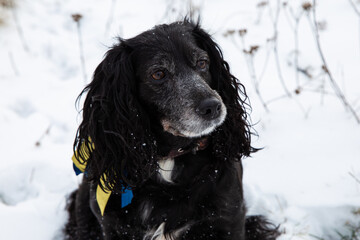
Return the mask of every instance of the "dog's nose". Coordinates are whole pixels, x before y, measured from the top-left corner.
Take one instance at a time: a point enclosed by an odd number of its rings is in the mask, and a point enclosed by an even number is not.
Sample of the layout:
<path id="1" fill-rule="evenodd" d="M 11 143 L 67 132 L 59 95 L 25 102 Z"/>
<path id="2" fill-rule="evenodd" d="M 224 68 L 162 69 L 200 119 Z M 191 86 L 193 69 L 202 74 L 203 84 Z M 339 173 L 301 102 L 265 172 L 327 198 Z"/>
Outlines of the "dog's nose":
<path id="1" fill-rule="evenodd" d="M 196 108 L 196 112 L 204 118 L 209 120 L 214 119 L 220 116 L 221 110 L 221 102 L 215 98 L 208 98 L 202 101 L 201 101 L 197 109 Z"/>

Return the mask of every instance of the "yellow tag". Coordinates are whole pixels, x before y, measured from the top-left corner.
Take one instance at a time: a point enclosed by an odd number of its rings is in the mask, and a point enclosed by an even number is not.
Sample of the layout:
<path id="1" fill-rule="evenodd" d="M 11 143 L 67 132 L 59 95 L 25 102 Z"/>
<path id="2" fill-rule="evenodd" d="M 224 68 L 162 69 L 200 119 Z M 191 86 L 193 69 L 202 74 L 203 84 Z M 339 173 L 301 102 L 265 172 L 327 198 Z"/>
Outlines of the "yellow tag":
<path id="1" fill-rule="evenodd" d="M 98 185 L 96 191 L 96 198 L 99 208 L 101 212 L 102 217 L 103 216 L 105 209 L 106 206 L 108 201 L 111 194 L 111 191 L 106 191 L 106 192 L 101 189 L 100 185 Z M 100 181 L 103 186 L 105 186 L 104 182 L 102 178 L 100 178 Z M 105 177 L 106 179 L 106 174 Z"/>
<path id="2" fill-rule="evenodd" d="M 80 150 L 85 159 L 80 158 L 78 155 L 78 149 L 72 157 L 72 160 L 75 165 L 81 172 L 85 172 L 87 161 L 91 154 L 87 151 L 90 150 L 90 152 L 95 148 L 93 143 L 92 143 L 90 138 L 89 137 L 89 141 L 92 145 L 88 148 L 84 147 L 85 143 L 82 143 Z M 111 194 L 111 190 L 106 191 L 106 192 L 101 189 L 100 185 L 98 185 L 96 191 L 96 199 L 102 216 L 103 216 L 107 203 Z M 100 181 L 103 186 L 105 186 L 104 182 L 102 178 L 100 178 Z M 81 159 L 82 163 L 76 158 L 77 157 Z M 105 174 L 105 178 L 106 180 L 106 176 Z"/>

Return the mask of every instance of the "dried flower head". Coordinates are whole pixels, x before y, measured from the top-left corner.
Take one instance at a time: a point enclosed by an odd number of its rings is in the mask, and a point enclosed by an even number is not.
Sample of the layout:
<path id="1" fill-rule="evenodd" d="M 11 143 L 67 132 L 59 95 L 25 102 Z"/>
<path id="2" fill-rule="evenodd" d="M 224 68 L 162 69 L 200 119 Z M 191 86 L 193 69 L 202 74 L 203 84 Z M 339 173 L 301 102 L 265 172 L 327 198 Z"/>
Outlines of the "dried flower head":
<path id="1" fill-rule="evenodd" d="M 295 90 L 295 94 L 299 95 L 300 94 L 302 89 L 299 87 L 296 89 Z"/>
<path id="2" fill-rule="evenodd" d="M 0 0 L 0 6 L 4 8 L 11 8 L 15 7 L 15 3 L 14 0 Z"/>
<path id="3" fill-rule="evenodd" d="M 355 209 L 351 212 L 355 215 L 360 215 L 360 208 L 356 208 L 358 209 Z"/>
<path id="4" fill-rule="evenodd" d="M 312 4 L 309 2 L 305 2 L 302 4 L 302 8 L 306 11 L 310 11 L 312 7 Z"/>
<path id="5" fill-rule="evenodd" d="M 249 47 L 251 48 L 248 50 L 243 49 L 245 50 L 243 50 L 244 52 L 245 53 L 251 55 L 253 55 L 259 48 L 259 46 L 258 45 L 254 45 Z"/>
<path id="6" fill-rule="evenodd" d="M 226 31 L 223 35 L 225 37 L 232 35 L 235 33 L 235 30 L 230 29 Z"/>
<path id="7" fill-rule="evenodd" d="M 306 76 L 307 78 L 312 79 L 313 77 L 313 75 L 311 73 L 312 69 L 311 66 L 309 66 L 305 68 L 300 68 L 299 66 L 298 71 Z"/>
<path id="8" fill-rule="evenodd" d="M 75 22 L 79 22 L 82 17 L 82 15 L 80 14 L 72 14 L 72 17 Z"/>
<path id="9" fill-rule="evenodd" d="M 0 0 L 0 26 L 5 25 L 10 17 L 11 16 L 9 16 L 11 12 L 10 11 L 11 9 L 16 7 L 15 0 Z"/>
<path id="10" fill-rule="evenodd" d="M 327 67 L 328 66 L 322 65 L 321 69 L 322 67 L 322 69 L 325 73 L 329 73 L 329 71 Z"/>
<path id="11" fill-rule="evenodd" d="M 259 8 L 266 7 L 264 6 L 268 5 L 268 2 L 266 1 L 262 1 L 258 3 L 257 6 Z"/>
<path id="12" fill-rule="evenodd" d="M 242 37 L 246 35 L 247 31 L 247 29 L 240 29 L 239 31 L 239 35 Z"/>
<path id="13" fill-rule="evenodd" d="M 235 32 L 235 30 L 229 30 L 226 32 L 230 35 L 233 35 Z"/>

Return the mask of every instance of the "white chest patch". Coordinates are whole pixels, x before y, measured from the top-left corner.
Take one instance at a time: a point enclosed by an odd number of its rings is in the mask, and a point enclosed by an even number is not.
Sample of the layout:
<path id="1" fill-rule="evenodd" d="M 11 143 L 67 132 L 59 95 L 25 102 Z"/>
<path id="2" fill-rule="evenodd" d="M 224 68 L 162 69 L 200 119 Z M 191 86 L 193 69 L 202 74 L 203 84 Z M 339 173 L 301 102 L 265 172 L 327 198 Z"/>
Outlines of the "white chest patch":
<path id="1" fill-rule="evenodd" d="M 173 158 L 170 158 L 161 160 L 158 161 L 159 167 L 159 174 L 162 180 L 167 181 L 165 182 L 173 183 L 172 178 L 172 172 L 174 168 L 175 163 Z"/>
<path id="2" fill-rule="evenodd" d="M 165 235 L 164 232 L 165 227 L 165 223 L 163 221 L 156 230 L 155 228 L 149 231 L 144 235 L 143 240 L 174 240 L 178 239 L 183 232 L 191 228 L 191 223 L 189 223 L 180 228 L 173 231 Z"/>
<path id="3" fill-rule="evenodd" d="M 151 240 L 166 240 L 164 234 L 165 223 L 162 223 L 155 232 L 152 237 Z"/>

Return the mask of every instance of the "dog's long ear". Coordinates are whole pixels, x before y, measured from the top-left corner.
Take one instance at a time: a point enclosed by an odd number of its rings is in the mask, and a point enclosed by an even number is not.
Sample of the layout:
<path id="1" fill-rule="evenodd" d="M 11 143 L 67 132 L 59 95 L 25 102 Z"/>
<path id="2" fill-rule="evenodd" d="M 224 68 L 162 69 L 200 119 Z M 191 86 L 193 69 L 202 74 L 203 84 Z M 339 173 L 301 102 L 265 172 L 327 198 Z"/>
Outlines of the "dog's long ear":
<path id="1" fill-rule="evenodd" d="M 248 120 L 248 114 L 245 110 L 250 110 L 250 106 L 247 102 L 247 97 L 244 86 L 230 73 L 229 65 L 223 58 L 222 52 L 218 45 L 213 41 L 210 35 L 200 28 L 199 24 L 193 24 L 193 28 L 192 33 L 199 47 L 206 51 L 210 58 L 210 71 L 212 78 L 212 88 L 216 90 L 220 95 L 227 109 L 227 116 L 224 124 L 215 131 L 213 141 L 214 152 L 218 158 L 239 160 L 244 156 L 248 156 L 257 150 L 251 146 L 251 127 Z"/>
<path id="2" fill-rule="evenodd" d="M 113 47 L 108 51 L 104 59 L 96 69 L 91 83 L 83 90 L 78 99 L 83 95 L 87 94 L 84 102 L 83 113 L 83 119 L 78 129 L 77 136 L 74 143 L 74 150 L 79 161 L 85 160 L 86 164 L 86 175 L 89 180 L 99 182 L 101 177 L 104 183 L 106 189 L 114 190 L 130 186 L 134 187 L 146 180 L 155 170 L 156 166 L 154 163 L 155 155 L 155 142 L 150 133 L 150 124 L 147 116 L 138 101 L 137 84 L 132 61 L 132 49 L 128 47 L 125 41 L 120 41 L 120 44 Z"/>

